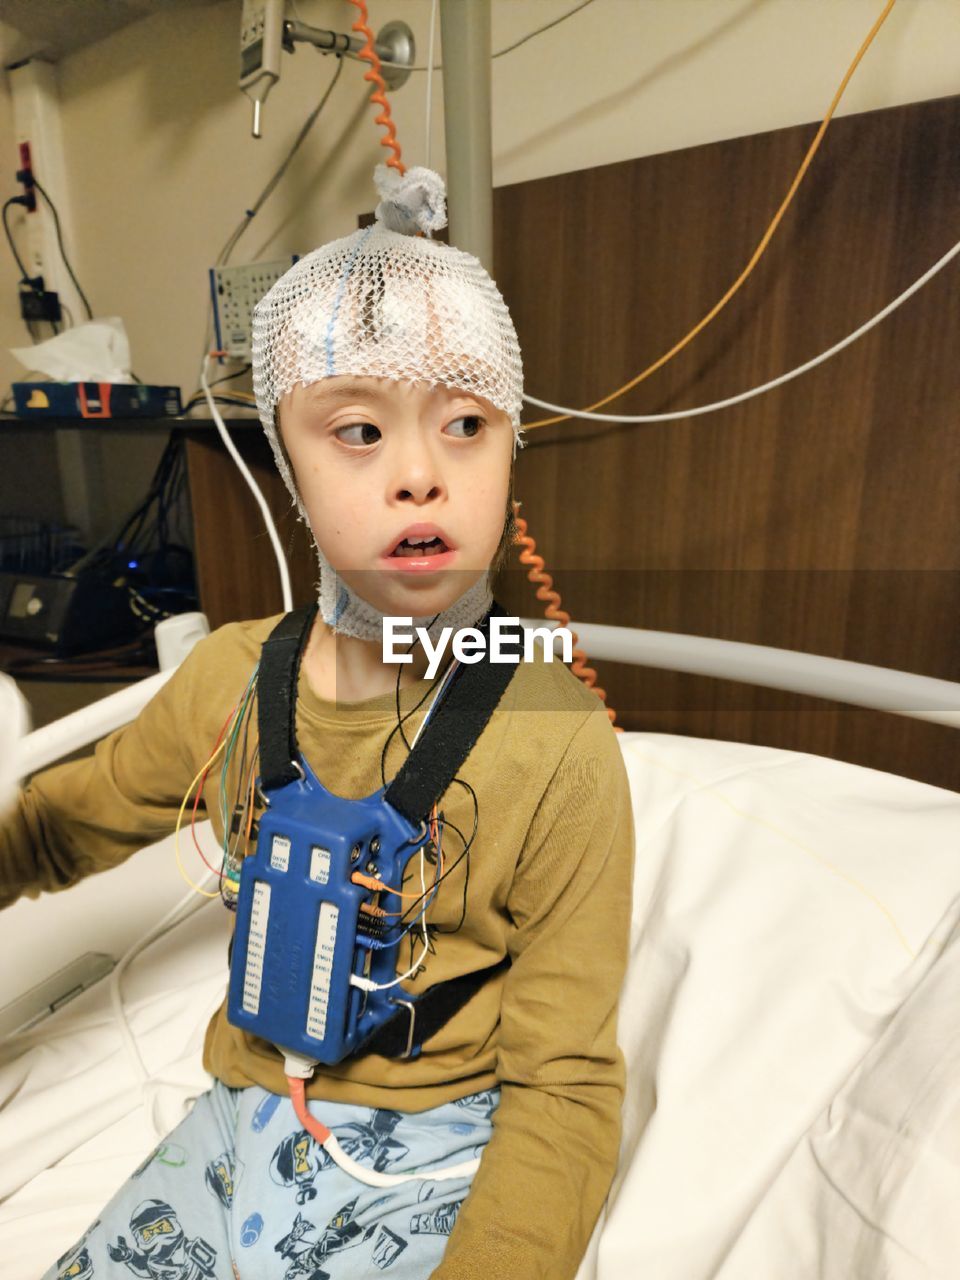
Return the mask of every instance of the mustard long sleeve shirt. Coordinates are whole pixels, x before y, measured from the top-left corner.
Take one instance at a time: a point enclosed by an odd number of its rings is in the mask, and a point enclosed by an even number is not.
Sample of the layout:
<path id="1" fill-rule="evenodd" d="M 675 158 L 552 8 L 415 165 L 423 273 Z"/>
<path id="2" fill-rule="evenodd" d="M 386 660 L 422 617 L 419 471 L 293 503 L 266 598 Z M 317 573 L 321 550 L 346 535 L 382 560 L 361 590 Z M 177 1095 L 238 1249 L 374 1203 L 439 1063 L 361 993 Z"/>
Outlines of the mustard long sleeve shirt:
<path id="1" fill-rule="evenodd" d="M 417 1112 L 498 1084 L 502 1092 L 493 1134 L 433 1280 L 566 1280 L 575 1276 L 616 1167 L 625 1070 L 616 1039 L 618 997 L 627 959 L 634 843 L 628 783 L 619 747 L 601 702 L 560 663 L 540 657 L 520 664 L 503 698 L 460 772 L 476 793 L 480 820 L 470 855 L 465 918 L 455 933 L 463 909 L 466 860 L 443 881 L 426 917 L 440 931 L 419 975 L 403 985 L 412 992 L 512 957 L 510 969 L 490 982 L 409 1061 L 372 1055 L 316 1070 L 308 1097 Z M 203 641 L 134 722 L 100 742 L 93 757 L 44 771 L 21 792 L 17 809 L 0 823 L 0 907 L 25 894 L 60 890 L 123 861 L 144 845 L 172 832 L 183 796 L 211 753 L 222 726 L 242 694 L 276 618 L 226 625 Z M 379 789 L 381 749 L 397 719 L 393 693 L 349 705 L 319 698 L 301 673 L 296 728 L 301 751 L 328 790 L 354 800 Z M 225 999 L 206 1031 L 204 1066 L 227 1085 L 287 1092 L 281 1056 L 272 1046 L 228 1024 Z M 440 804 L 446 819 L 469 836 L 474 808 L 467 790 L 453 783 Z M 430 687 L 424 680 L 400 691 L 401 712 L 414 708 Z M 386 777 L 393 777 L 407 751 L 396 733 L 386 759 Z M 404 725 L 411 741 L 430 698 Z M 221 778 L 215 766 L 206 781 L 206 795 L 216 796 Z M 213 804 L 209 816 L 220 838 L 219 818 Z M 229 776 L 226 793 L 233 796 L 238 779 Z"/>

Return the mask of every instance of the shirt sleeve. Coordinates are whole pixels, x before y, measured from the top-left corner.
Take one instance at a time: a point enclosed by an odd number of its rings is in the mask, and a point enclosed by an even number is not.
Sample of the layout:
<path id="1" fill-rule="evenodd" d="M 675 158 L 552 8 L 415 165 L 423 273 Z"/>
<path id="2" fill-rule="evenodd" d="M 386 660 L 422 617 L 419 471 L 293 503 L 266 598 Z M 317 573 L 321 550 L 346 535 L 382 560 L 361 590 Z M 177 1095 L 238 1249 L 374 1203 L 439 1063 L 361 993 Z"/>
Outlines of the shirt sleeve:
<path id="1" fill-rule="evenodd" d="M 162 838 L 174 829 L 180 804 L 197 770 L 196 757 L 203 748 L 210 749 L 209 724 L 215 722 L 220 706 L 229 704 L 231 684 L 222 688 L 211 668 L 221 647 L 215 634 L 200 642 L 134 721 L 100 741 L 92 756 L 39 772 L 19 794 L 15 808 L 0 817 L 0 907 L 11 905 L 21 895 L 31 897 L 68 888 L 89 875 L 120 864 L 146 844 Z"/>
<path id="2" fill-rule="evenodd" d="M 494 1118 L 494 1131 L 433 1280 L 488 1280 L 495 1275 L 513 1280 L 573 1280 L 616 1170 L 626 1069 L 616 1039 L 618 1001 L 628 955 L 634 848 L 633 821 L 627 776 L 616 737 L 601 706 L 575 734 L 535 813 L 507 902 L 514 927 L 509 947 L 512 963 L 504 985 L 498 1051 L 501 1100 Z"/>

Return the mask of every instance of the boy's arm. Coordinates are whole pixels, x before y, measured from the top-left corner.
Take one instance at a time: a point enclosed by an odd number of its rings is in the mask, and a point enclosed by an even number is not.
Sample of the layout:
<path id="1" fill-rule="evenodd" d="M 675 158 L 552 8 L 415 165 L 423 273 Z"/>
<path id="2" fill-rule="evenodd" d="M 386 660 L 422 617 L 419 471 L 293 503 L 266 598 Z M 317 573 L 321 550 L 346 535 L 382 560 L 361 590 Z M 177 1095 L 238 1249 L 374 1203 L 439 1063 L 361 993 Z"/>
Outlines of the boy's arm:
<path id="1" fill-rule="evenodd" d="M 634 840 L 629 788 L 620 750 L 602 707 L 576 733 L 536 812 L 507 904 L 517 928 L 510 946 L 513 963 L 505 981 L 499 1033 L 500 1105 L 494 1117 L 494 1131 L 433 1280 L 487 1280 L 501 1276 L 516 1280 L 573 1280 L 617 1167 L 624 1079 L 623 1059 L 616 1042 L 617 1003 L 628 956 Z"/>
<path id="2" fill-rule="evenodd" d="M 0 908 L 11 904 L 19 897 L 66 889 L 86 876 L 121 863 L 146 844 L 169 834 L 175 825 L 179 805 L 195 773 L 194 755 L 206 747 L 207 717 L 199 715 L 199 707 L 218 697 L 217 682 L 202 679 L 210 664 L 210 638 L 202 641 L 134 721 L 101 741 L 92 756 L 42 771 L 20 793 L 15 807 L 0 816 Z M 183 739 L 191 732 L 204 743 Z M 200 689 L 206 694 L 202 703 L 196 700 Z"/>

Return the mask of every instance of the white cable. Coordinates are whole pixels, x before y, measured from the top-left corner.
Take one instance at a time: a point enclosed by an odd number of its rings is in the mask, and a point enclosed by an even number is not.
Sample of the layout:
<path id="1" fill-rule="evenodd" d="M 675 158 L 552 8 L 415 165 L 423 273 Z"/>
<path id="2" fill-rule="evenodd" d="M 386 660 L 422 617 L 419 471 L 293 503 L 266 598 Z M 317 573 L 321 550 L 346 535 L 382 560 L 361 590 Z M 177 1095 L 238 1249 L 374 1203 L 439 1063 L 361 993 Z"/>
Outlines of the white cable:
<path id="1" fill-rule="evenodd" d="M 425 167 L 430 168 L 431 152 L 432 104 L 433 59 L 436 20 L 438 8 L 438 0 L 432 0 L 428 45 L 428 60 L 429 68 L 427 80 L 426 103 Z"/>
<path id="2" fill-rule="evenodd" d="M 328 1137 L 321 1144 L 336 1164 L 345 1172 L 361 1183 L 376 1187 L 385 1187 L 398 1185 L 412 1181 L 442 1181 L 470 1177 L 479 1167 L 479 1158 L 434 1171 L 403 1174 L 383 1174 L 375 1170 L 368 1169 L 355 1161 L 343 1150 L 334 1134 L 328 1130 Z M 307 1081 L 311 1078 L 317 1065 L 317 1061 L 287 1050 L 284 1061 L 284 1074 L 295 1079 Z M 309 1111 L 309 1104 L 304 1097 L 304 1104 Z"/>
<path id="3" fill-rule="evenodd" d="M 649 423 L 680 420 L 720 410 L 753 398 L 788 382 L 829 359 L 854 342 L 878 324 L 921 288 L 960 253 L 960 241 L 919 279 L 880 312 L 850 335 L 820 355 L 797 368 L 771 381 L 744 393 L 709 405 L 666 413 L 647 415 L 620 415 L 604 414 L 556 405 L 525 394 L 522 400 L 543 409 L 566 416 L 612 423 Z"/>
<path id="4" fill-rule="evenodd" d="M 447 685 L 460 664 L 458 659 L 454 659 L 444 675 L 432 700 L 426 714 L 417 730 L 410 748 L 411 753 L 416 746 L 422 733 L 431 717 Z"/>
<path id="5" fill-rule="evenodd" d="M 208 403 L 212 417 L 225 446 L 251 491 L 262 513 L 276 558 L 280 576 L 284 612 L 290 612 L 293 608 L 293 603 L 289 572 L 276 528 L 267 504 L 259 487 L 232 441 L 215 403 L 207 379 L 207 363 L 209 356 L 205 353 L 201 366 L 200 383 Z"/>
<path id="6" fill-rule="evenodd" d="M 340 1146 L 335 1135 L 331 1134 L 321 1145 L 342 1170 L 366 1185 L 377 1187 L 390 1187 L 413 1181 L 442 1181 L 470 1177 L 479 1167 L 480 1161 L 476 1158 L 458 1165 L 451 1166 L 431 1172 L 404 1174 L 385 1174 L 364 1167 L 353 1160 Z"/>
<path id="7" fill-rule="evenodd" d="M 135 1069 L 145 1084 L 153 1079 L 142 1058 L 124 1009 L 120 989 L 120 980 L 127 967 L 140 953 L 174 927 L 183 922 L 203 906 L 207 905 L 207 900 L 199 900 L 192 889 L 189 894 L 182 898 L 166 913 L 162 919 L 128 949 L 111 972 L 109 980 L 109 991 L 112 1008 L 118 1023 L 121 1036 Z M 202 889 L 217 878 L 210 872 L 199 882 Z"/>

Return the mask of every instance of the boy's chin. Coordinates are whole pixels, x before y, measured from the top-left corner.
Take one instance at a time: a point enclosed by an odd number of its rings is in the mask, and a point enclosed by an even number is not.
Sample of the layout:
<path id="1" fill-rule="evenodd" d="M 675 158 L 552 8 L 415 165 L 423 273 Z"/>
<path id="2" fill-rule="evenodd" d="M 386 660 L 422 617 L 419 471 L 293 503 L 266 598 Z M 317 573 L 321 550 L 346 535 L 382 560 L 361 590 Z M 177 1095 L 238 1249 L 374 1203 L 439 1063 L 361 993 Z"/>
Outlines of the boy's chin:
<path id="1" fill-rule="evenodd" d="M 486 571 L 469 570 L 441 570 L 429 575 L 396 575 L 396 579 L 385 586 L 382 573 L 341 573 L 341 578 L 355 593 L 385 616 L 398 617 L 431 618 L 450 609 L 484 576 Z"/>

